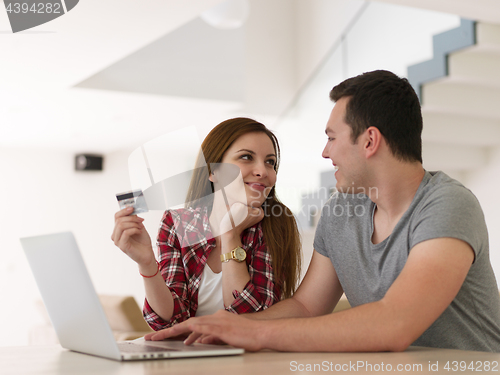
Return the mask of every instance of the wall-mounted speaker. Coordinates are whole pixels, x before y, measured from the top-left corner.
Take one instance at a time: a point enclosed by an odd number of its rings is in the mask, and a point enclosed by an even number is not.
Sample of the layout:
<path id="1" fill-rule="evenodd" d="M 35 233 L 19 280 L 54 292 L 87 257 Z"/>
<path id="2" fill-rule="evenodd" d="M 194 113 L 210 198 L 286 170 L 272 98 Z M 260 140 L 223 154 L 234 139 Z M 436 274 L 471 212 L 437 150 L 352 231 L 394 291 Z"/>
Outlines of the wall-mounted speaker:
<path id="1" fill-rule="evenodd" d="M 103 165 L 103 157 L 98 155 L 80 154 L 75 156 L 75 171 L 102 171 Z"/>

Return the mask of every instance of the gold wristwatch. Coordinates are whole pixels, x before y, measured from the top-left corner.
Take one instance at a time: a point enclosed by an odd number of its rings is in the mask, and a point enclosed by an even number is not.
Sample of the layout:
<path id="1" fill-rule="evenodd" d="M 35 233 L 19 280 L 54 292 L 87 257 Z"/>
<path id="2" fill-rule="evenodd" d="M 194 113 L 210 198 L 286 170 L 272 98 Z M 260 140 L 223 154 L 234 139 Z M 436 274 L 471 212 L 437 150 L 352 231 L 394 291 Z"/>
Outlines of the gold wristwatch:
<path id="1" fill-rule="evenodd" d="M 234 260 L 238 262 L 243 262 L 246 258 L 246 254 L 245 250 L 241 247 L 236 247 L 235 249 L 227 253 L 221 254 L 220 256 L 221 262 L 225 263 L 229 261 L 230 260 Z"/>

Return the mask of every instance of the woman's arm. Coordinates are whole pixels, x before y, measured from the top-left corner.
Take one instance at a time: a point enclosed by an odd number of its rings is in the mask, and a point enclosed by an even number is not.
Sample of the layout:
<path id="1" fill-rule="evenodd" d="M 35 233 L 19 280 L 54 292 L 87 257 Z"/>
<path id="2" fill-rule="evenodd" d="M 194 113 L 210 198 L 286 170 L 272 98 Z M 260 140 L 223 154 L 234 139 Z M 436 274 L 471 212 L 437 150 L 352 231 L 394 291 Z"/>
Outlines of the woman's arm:
<path id="1" fill-rule="evenodd" d="M 152 278 L 144 278 L 146 290 L 146 298 L 143 311 L 144 316 L 149 325 L 156 330 L 162 329 L 183 321 L 191 317 L 190 302 L 192 296 L 189 291 L 185 267 L 192 267 L 193 263 L 184 264 L 180 244 L 178 239 L 179 235 L 178 230 L 173 217 L 174 213 L 168 210 L 163 216 L 158 235 L 159 262 L 160 272 Z M 169 298 L 169 301 L 162 300 L 162 298 Z"/>
<path id="2" fill-rule="evenodd" d="M 246 261 L 238 262 L 235 260 L 231 260 L 222 263 L 222 285 L 224 306 L 228 306 L 232 304 L 236 297 L 235 296 L 243 291 L 246 285 L 250 280 L 250 275 L 248 270 Z M 243 247 L 243 245 L 239 234 L 235 236 L 227 233 L 221 235 L 221 254 L 227 253 L 238 247 Z"/>
<path id="3" fill-rule="evenodd" d="M 234 203 L 221 222 L 222 233 L 220 237 L 221 249 L 221 254 L 226 254 L 239 247 L 243 247 L 241 235 L 246 229 L 251 228 L 249 233 L 252 237 L 253 247 L 252 254 L 247 254 L 247 259 L 242 262 L 231 260 L 222 263 L 222 273 L 223 295 L 224 304 L 227 309 L 238 313 L 258 311 L 274 302 L 274 300 L 261 295 L 262 291 L 266 296 L 269 288 L 274 287 L 273 276 L 270 257 L 267 253 L 267 249 L 263 246 L 268 259 L 268 267 L 261 258 L 266 258 L 262 254 L 262 231 L 260 226 L 256 226 L 264 217 L 263 209 L 251 207 L 241 203 Z M 257 285 L 254 285 L 254 280 L 258 273 Z M 259 266 L 255 268 L 254 260 Z M 250 299 L 244 303 L 244 298 Z"/>
<path id="4" fill-rule="evenodd" d="M 175 244 L 176 237 L 172 217 L 167 211 L 162 220 L 159 236 L 160 250 L 161 263 L 157 263 L 152 247 L 150 238 L 143 224 L 143 219 L 135 215 L 129 215 L 134 208 L 128 208 L 115 213 L 115 227 L 111 238 L 120 249 L 138 264 L 139 272 L 143 277 L 146 297 L 144 312 L 145 320 L 155 329 L 161 329 L 169 326 L 174 313 L 187 315 L 184 320 L 190 317 L 185 313 L 186 307 L 178 305 L 185 305 L 175 292 L 183 294 L 186 287 L 179 247 Z M 163 275 L 169 277 L 171 283 L 178 288 L 174 292 L 169 289 Z"/>
<path id="5" fill-rule="evenodd" d="M 155 261 L 144 272 L 144 267 L 139 266 L 139 271 L 143 279 L 145 290 L 146 301 L 145 302 L 145 316 L 150 325 L 153 320 L 155 329 L 159 323 L 160 328 L 165 328 L 166 324 L 163 322 L 167 322 L 172 318 L 174 307 L 174 300 L 172 295 L 162 276 L 161 269 L 161 265 Z M 146 309 L 146 303 L 148 307 Z"/>
<path id="6" fill-rule="evenodd" d="M 226 305 L 226 310 L 239 314 L 256 312 L 263 310 L 281 300 L 282 291 L 274 278 L 274 274 L 272 264 L 272 260 L 263 238 L 262 230 L 260 226 L 256 226 L 251 229 L 253 237 L 254 246 L 251 252 L 247 254 L 247 262 L 242 262 L 248 271 L 249 279 L 247 283 L 239 290 L 235 292 L 231 304 Z"/>

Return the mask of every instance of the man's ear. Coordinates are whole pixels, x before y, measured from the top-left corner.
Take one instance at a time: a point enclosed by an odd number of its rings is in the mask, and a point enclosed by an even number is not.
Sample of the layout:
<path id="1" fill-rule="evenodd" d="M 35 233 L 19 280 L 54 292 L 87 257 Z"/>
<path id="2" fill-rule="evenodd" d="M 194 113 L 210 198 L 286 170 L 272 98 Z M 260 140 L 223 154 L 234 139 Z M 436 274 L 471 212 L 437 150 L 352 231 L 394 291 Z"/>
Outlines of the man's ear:
<path id="1" fill-rule="evenodd" d="M 367 158 L 369 158 L 376 154 L 380 147 L 382 142 L 383 136 L 378 128 L 372 126 L 368 128 L 365 132 L 364 137 L 364 147 L 365 153 Z"/>

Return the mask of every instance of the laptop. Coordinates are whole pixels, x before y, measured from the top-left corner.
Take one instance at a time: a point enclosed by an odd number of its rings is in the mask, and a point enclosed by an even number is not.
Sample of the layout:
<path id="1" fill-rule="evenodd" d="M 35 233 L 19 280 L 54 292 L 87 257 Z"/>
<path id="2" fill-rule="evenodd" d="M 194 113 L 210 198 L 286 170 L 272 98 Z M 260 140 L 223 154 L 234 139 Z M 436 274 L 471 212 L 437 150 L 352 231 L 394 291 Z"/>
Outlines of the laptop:
<path id="1" fill-rule="evenodd" d="M 196 344 L 189 346 L 184 345 L 182 341 L 167 340 L 163 341 L 152 341 L 138 340 L 122 342 L 116 342 L 87 270 L 73 234 L 69 232 L 32 237 L 20 238 L 21 242 L 50 318 L 62 347 L 78 352 L 120 361 L 193 357 L 236 355 L 244 353 L 243 349 L 227 346 Z"/>

